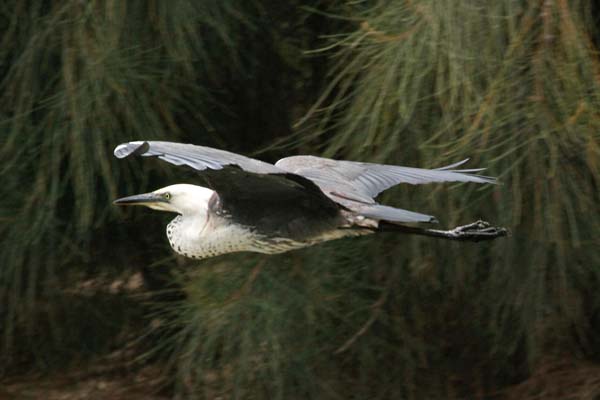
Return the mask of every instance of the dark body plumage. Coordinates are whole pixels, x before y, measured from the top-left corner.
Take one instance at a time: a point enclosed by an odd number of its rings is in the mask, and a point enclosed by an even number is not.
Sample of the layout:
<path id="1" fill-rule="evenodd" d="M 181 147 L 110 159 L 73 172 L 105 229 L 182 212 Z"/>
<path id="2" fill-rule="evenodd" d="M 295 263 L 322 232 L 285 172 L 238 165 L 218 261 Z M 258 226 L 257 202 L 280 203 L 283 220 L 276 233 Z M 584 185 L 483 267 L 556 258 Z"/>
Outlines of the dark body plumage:
<path id="1" fill-rule="evenodd" d="M 302 241 L 335 227 L 341 223 L 340 207 L 325 195 L 312 181 L 295 174 L 257 174 L 245 171 L 236 166 L 227 166 L 219 170 L 208 170 L 202 174 L 208 188 L 215 191 L 215 196 L 213 212 L 228 216 L 238 224 L 252 228 L 259 234 L 272 237 L 289 238 L 298 241 Z"/>

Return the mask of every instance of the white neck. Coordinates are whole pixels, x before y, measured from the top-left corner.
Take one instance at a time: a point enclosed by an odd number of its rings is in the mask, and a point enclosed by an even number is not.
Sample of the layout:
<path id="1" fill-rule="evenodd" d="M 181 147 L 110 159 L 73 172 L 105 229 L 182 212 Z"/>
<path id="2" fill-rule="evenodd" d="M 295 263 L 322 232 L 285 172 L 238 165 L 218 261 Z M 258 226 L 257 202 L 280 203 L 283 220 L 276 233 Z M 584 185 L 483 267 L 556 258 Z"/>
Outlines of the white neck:
<path id="1" fill-rule="evenodd" d="M 154 192 L 156 193 L 169 195 L 168 203 L 159 203 L 160 207 L 166 211 L 176 212 L 184 216 L 201 215 L 205 215 L 208 211 L 208 205 L 211 198 L 215 193 L 213 190 L 200 186 L 188 184 L 177 184 L 168 186 Z"/>

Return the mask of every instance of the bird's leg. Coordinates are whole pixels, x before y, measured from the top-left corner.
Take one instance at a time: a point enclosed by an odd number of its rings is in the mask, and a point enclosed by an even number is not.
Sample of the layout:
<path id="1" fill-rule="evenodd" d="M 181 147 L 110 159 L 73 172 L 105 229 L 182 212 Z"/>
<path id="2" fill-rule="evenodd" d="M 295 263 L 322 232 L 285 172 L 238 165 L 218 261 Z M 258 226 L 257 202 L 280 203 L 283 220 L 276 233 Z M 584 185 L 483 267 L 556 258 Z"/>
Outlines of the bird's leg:
<path id="1" fill-rule="evenodd" d="M 479 220 L 470 224 L 459 226 L 453 229 L 444 231 L 444 230 L 425 229 L 427 235 L 455 240 L 474 241 L 475 242 L 494 239 L 500 237 L 508 236 L 509 232 L 508 229 L 499 227 L 494 227 L 485 221 Z"/>
<path id="2" fill-rule="evenodd" d="M 487 222 L 478 219 L 478 221 L 449 230 L 440 230 L 400 225 L 388 223 L 380 225 L 379 229 L 383 231 L 393 231 L 426 236 L 435 237 L 452 240 L 480 242 L 479 241 L 491 240 L 509 235 L 508 229 L 500 227 L 493 227 Z"/>

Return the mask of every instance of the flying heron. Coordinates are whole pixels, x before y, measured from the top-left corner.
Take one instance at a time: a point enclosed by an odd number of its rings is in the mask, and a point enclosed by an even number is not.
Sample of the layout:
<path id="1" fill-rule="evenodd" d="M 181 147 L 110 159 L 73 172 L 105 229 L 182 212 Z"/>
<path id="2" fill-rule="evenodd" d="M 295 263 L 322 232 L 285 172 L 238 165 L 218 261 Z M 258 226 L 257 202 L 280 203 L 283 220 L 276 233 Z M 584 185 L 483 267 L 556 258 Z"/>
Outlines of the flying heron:
<path id="1" fill-rule="evenodd" d="M 274 165 L 227 151 L 195 145 L 158 141 L 135 141 L 118 145 L 113 152 L 118 159 L 133 155 L 154 156 L 175 165 L 185 165 L 197 171 L 207 187 L 188 184 L 176 184 L 148 193 L 121 198 L 113 202 L 118 205 L 142 205 L 157 210 L 173 212 L 179 214 L 167 225 L 167 236 L 172 248 L 183 256 L 200 259 L 233 252 L 247 251 L 271 254 L 284 252 L 343 237 L 367 235 L 383 231 L 394 231 L 459 240 L 488 240 L 507 235 L 506 229 L 493 227 L 482 220 L 447 231 L 423 228 L 405 223 L 430 223 L 437 222 L 433 216 L 379 204 L 373 199 L 381 192 L 400 183 L 421 184 L 436 182 L 458 182 L 495 183 L 495 178 L 478 175 L 483 169 L 455 169 L 468 160 L 436 169 L 427 169 L 328 159 L 314 156 L 291 156 L 277 161 Z"/>

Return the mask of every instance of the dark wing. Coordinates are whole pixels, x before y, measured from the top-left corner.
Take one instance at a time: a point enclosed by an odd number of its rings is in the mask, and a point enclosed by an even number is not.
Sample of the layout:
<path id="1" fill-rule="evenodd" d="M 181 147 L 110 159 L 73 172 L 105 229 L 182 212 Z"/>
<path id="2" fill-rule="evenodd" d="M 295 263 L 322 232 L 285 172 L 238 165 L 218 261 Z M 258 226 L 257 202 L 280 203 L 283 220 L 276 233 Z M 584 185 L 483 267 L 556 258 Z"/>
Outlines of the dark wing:
<path id="1" fill-rule="evenodd" d="M 206 182 L 219 196 L 218 205 L 221 211 L 230 216 L 238 223 L 251 227 L 269 236 L 275 236 L 301 240 L 312 236 L 337 224 L 339 216 L 339 206 L 324 194 L 318 186 L 308 179 L 278 168 L 271 164 L 226 151 L 195 145 L 156 141 L 122 143 L 114 149 L 115 157 L 123 158 L 133 155 L 154 156 L 176 165 L 184 165 L 194 168 Z"/>
<path id="2" fill-rule="evenodd" d="M 289 173 L 279 174 L 258 174 L 242 170 L 236 167 L 226 167 L 220 170 L 208 170 L 202 174 L 210 187 L 217 192 L 222 203 L 222 209 L 238 223 L 255 228 L 259 232 L 267 235 L 298 240 L 308 239 L 321 233 L 337 227 L 341 223 L 340 206 L 322 192 L 320 188 L 311 181 L 301 176 Z"/>
<path id="3" fill-rule="evenodd" d="M 350 190 L 349 195 L 359 196 L 364 200 L 368 198 L 373 198 L 383 191 L 400 183 L 417 184 L 423 184 L 437 182 L 459 182 L 496 183 L 495 178 L 473 174 L 484 169 L 453 169 L 469 161 L 465 160 L 458 163 L 435 169 L 426 169 L 389 165 L 335 160 L 311 156 L 294 156 L 279 160 L 274 166 L 306 177 L 316 182 L 324 191 L 335 192 Z"/>

